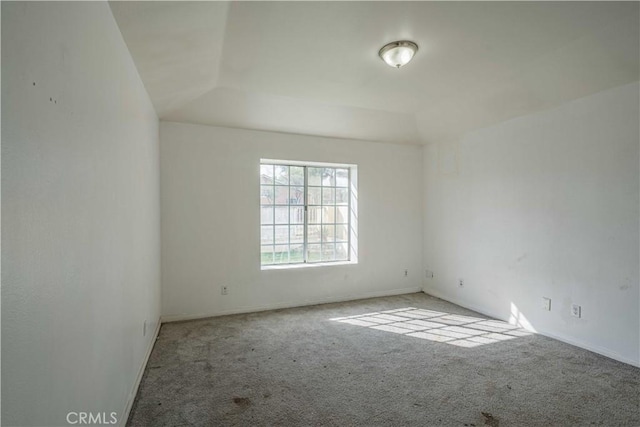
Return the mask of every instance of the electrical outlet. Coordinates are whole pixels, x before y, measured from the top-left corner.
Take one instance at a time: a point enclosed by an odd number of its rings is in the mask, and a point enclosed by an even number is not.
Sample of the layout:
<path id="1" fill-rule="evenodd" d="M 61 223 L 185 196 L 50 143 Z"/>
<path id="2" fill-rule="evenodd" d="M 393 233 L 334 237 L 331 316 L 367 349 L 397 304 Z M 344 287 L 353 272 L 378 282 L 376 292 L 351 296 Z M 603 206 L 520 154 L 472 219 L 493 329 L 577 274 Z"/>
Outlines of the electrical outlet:
<path id="1" fill-rule="evenodd" d="M 459 279 L 459 287 L 462 287 L 460 288 L 464 287 L 464 279 Z"/>
<path id="2" fill-rule="evenodd" d="M 425 270 L 425 274 L 426 278 L 433 278 L 434 276 L 434 275 L 433 271 L 427 270 Z"/>
<path id="3" fill-rule="evenodd" d="M 571 312 L 572 316 L 579 318 L 581 318 L 581 306 L 577 304 L 572 304 L 571 308 Z"/>
<path id="4" fill-rule="evenodd" d="M 404 272 L 404 277 L 408 277 L 408 269 L 405 269 Z"/>
<path id="5" fill-rule="evenodd" d="M 221 286 L 221 294 L 224 295 L 228 295 L 228 287 L 226 285 L 222 285 L 224 286 Z"/>
<path id="6" fill-rule="evenodd" d="M 551 299 L 546 297 L 543 297 L 542 300 L 542 308 L 547 311 L 551 311 Z"/>

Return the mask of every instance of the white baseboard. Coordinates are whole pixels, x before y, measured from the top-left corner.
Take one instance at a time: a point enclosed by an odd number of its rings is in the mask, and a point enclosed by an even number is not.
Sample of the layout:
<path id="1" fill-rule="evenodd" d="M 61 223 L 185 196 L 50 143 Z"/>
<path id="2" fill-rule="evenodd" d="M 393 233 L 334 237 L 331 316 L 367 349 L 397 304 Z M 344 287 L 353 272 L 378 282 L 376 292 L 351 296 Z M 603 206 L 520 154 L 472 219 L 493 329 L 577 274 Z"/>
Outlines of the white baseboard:
<path id="1" fill-rule="evenodd" d="M 143 376 L 147 365 L 148 361 L 158 337 L 161 325 L 160 319 L 158 319 L 157 326 L 153 334 L 152 338 L 147 349 L 143 362 L 140 368 L 134 383 L 133 388 L 131 392 L 128 397 L 126 404 L 125 409 L 119 421 L 120 421 L 119 425 L 125 427 L 128 420 L 131 411 Z"/>
<path id="2" fill-rule="evenodd" d="M 502 316 L 496 315 L 495 313 L 491 313 L 480 307 L 475 306 L 471 304 L 465 303 L 450 297 L 446 296 L 435 290 L 429 290 L 423 289 L 422 292 L 426 294 L 443 300 L 484 315 L 492 318 L 504 321 L 508 321 L 510 319 L 507 319 Z"/>
<path id="3" fill-rule="evenodd" d="M 542 335 L 571 345 L 582 348 L 587 350 L 604 356 L 636 367 L 640 367 L 640 362 L 630 359 L 615 352 L 569 337 L 546 330 L 535 329 L 534 333 Z M 506 321 L 510 320 L 501 316 L 491 313 L 480 307 L 473 306 L 472 304 L 465 303 L 448 296 L 444 296 L 437 291 L 432 289 L 424 289 L 421 291 L 427 294 L 463 307 L 496 319 Z"/>
<path id="4" fill-rule="evenodd" d="M 422 292 L 422 287 L 413 287 L 409 288 L 403 288 L 390 290 L 370 292 L 334 297 L 330 297 L 313 300 L 306 300 L 266 305 L 245 307 L 191 315 L 184 314 L 161 316 L 162 323 L 199 319 L 234 314 L 250 313 L 264 311 L 287 308 L 291 308 L 314 305 L 330 303 L 351 301 L 370 298 L 399 295 L 413 293 Z"/>

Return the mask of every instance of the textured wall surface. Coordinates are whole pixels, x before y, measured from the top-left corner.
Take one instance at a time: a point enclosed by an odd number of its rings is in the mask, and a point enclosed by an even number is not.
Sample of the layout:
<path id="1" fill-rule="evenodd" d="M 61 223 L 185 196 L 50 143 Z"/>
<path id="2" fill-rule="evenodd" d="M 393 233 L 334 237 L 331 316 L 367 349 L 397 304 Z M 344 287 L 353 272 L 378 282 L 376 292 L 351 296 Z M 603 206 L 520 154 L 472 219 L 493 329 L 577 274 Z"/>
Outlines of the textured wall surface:
<path id="1" fill-rule="evenodd" d="M 2 3 L 2 231 L 2 422 L 7 425 L 67 425 L 67 412 L 116 413 L 120 423 L 157 325 L 160 305 L 158 120 L 107 4 L 105 3 Z"/>
<path id="2" fill-rule="evenodd" d="M 425 290 L 454 302 L 505 319 L 512 318 L 531 325 L 537 331 L 635 365 L 640 365 L 639 211 L 640 201 L 639 145 L 639 85 L 635 83 L 598 93 L 543 113 L 516 119 L 470 134 L 455 145 L 425 147 L 424 266 L 435 272 L 435 277 L 425 282 Z M 571 304 L 581 305 L 582 318 L 571 316 Z M 551 311 L 543 310 L 542 297 L 551 298 Z M 464 288 L 458 286 L 458 279 L 464 279 Z"/>
<path id="3" fill-rule="evenodd" d="M 162 317 L 167 320 L 348 299 L 413 291 L 421 289 L 421 253 L 422 147 L 332 139 L 165 122 L 161 122 L 160 131 L 161 144 L 162 288 Z M 358 165 L 358 227 L 359 257 L 357 264 L 262 271 L 260 265 L 259 163 L 261 158 L 354 164 Z M 229 295 L 221 295 L 221 285 L 228 285 Z"/>

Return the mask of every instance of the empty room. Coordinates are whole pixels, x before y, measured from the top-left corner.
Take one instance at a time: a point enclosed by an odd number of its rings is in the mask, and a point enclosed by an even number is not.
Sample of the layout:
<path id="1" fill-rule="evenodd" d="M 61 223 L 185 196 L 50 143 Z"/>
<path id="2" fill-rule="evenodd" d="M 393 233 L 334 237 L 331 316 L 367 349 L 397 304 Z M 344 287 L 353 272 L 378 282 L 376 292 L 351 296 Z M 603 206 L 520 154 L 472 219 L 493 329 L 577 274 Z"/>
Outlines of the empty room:
<path id="1" fill-rule="evenodd" d="M 1 48 L 1 425 L 53 427 L 79 425 L 160 426 L 640 426 L 640 2 L 221 1 L 1 2 Z"/>

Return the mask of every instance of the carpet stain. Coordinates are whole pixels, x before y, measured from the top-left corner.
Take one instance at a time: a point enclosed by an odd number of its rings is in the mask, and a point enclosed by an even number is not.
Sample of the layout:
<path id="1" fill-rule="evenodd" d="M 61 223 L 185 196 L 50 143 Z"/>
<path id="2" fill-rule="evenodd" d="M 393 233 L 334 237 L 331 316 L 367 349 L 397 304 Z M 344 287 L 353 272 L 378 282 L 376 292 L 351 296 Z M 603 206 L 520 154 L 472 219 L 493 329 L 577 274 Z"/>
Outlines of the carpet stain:
<path id="1" fill-rule="evenodd" d="M 233 397 L 233 402 L 237 405 L 242 408 L 245 408 L 251 405 L 251 402 L 249 398 L 245 397 Z"/>
<path id="2" fill-rule="evenodd" d="M 487 425 L 491 427 L 499 427 L 499 420 L 492 415 L 492 414 L 485 412 L 481 412 L 481 413 L 485 418 L 485 425 Z"/>

